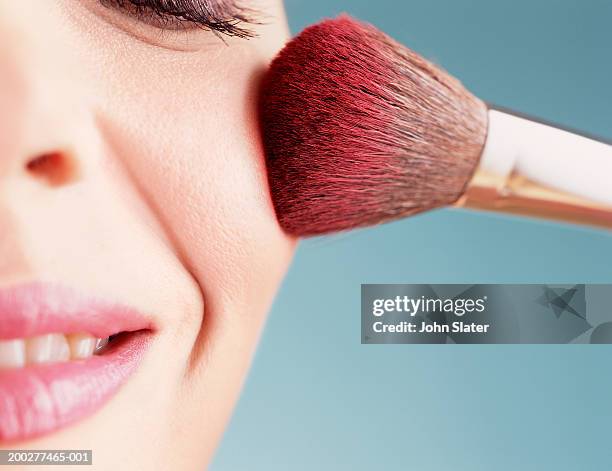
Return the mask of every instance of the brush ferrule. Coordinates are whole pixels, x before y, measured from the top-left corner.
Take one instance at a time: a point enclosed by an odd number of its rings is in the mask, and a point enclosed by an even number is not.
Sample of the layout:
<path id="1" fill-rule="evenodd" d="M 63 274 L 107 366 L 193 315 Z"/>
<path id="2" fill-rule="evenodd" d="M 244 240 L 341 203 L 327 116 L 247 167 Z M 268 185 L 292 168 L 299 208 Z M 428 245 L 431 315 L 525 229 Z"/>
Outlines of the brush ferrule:
<path id="1" fill-rule="evenodd" d="M 490 109 L 487 141 L 479 166 L 456 206 L 536 217 L 608 228 L 612 228 L 612 146 L 540 123 Z"/>

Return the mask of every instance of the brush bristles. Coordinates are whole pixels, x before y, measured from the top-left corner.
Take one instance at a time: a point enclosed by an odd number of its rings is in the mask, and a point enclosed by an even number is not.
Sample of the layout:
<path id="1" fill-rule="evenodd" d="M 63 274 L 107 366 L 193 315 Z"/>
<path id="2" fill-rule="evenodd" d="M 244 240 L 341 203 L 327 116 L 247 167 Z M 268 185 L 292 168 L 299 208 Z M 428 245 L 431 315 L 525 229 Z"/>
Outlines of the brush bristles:
<path id="1" fill-rule="evenodd" d="M 272 197 L 280 224 L 289 233 L 301 236 L 315 235 L 381 223 L 452 203 L 461 196 L 479 160 L 486 136 L 487 124 L 487 107 L 471 94 L 454 78 L 373 27 L 343 16 L 311 27 L 290 42 L 273 62 L 263 84 L 261 99 L 262 128 Z"/>

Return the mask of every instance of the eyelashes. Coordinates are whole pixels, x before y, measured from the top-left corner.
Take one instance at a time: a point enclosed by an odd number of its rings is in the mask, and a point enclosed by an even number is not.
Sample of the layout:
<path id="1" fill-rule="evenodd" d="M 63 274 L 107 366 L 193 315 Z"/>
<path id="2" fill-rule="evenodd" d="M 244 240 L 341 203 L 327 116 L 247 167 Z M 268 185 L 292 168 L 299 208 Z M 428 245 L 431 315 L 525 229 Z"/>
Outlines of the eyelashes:
<path id="1" fill-rule="evenodd" d="M 100 0 L 104 6 L 118 10 L 127 15 L 131 16 L 144 23 L 166 30 L 187 30 L 199 28 L 209 30 L 219 35 L 249 39 L 257 35 L 245 25 L 252 25 L 259 24 L 255 11 L 237 4 L 236 0 Z"/>

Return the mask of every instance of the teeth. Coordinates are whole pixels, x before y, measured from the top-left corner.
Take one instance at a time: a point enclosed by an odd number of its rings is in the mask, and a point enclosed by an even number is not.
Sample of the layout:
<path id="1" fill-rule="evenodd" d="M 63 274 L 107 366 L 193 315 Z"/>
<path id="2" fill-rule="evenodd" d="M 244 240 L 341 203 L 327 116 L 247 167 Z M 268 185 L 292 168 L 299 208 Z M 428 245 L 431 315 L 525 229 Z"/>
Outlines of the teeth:
<path id="1" fill-rule="evenodd" d="M 25 365 L 25 341 L 18 339 L 16 340 L 0 341 L 0 369 L 5 368 L 17 368 Z"/>
<path id="2" fill-rule="evenodd" d="M 28 365 L 64 362 L 72 360 L 81 360 L 89 358 L 94 355 L 102 353 L 108 343 L 108 338 L 102 339 L 86 334 L 72 334 L 68 335 L 58 334 L 49 334 L 26 339 L 0 340 L 0 370 L 11 368 L 20 368 Z"/>
<path id="3" fill-rule="evenodd" d="M 26 341 L 26 357 L 28 364 L 35 364 L 52 363 L 66 361 L 70 358 L 70 350 L 65 336 L 60 334 L 50 334 L 32 338 Z"/>
<path id="4" fill-rule="evenodd" d="M 94 350 L 95 353 L 99 353 L 105 349 L 109 342 L 109 337 L 102 339 L 97 339 Z"/>
<path id="5" fill-rule="evenodd" d="M 68 341 L 70 348 L 70 355 L 72 359 L 84 359 L 88 358 L 92 356 L 98 339 L 86 334 L 76 334 L 68 337 Z"/>

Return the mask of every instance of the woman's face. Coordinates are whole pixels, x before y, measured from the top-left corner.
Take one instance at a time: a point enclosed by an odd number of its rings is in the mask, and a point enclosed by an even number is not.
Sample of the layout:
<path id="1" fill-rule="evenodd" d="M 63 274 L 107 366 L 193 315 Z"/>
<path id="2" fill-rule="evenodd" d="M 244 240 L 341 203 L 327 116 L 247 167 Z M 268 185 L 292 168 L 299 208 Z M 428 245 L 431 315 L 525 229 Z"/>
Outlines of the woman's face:
<path id="1" fill-rule="evenodd" d="M 231 0 L 180 0 L 194 12 L 205 6 L 222 20 L 237 14 L 250 16 L 262 24 L 237 24 L 257 34 L 251 40 L 221 35 L 133 5 L 142 4 L 172 5 L 171 0 L 0 0 L 0 448 L 92 449 L 95 469 L 203 469 L 215 449 L 236 399 L 268 308 L 289 263 L 295 243 L 279 230 L 268 193 L 256 111 L 257 80 L 288 35 L 280 0 L 249 1 L 249 12 L 240 11 Z M 90 358 L 93 339 L 112 336 L 110 344 Z"/>

